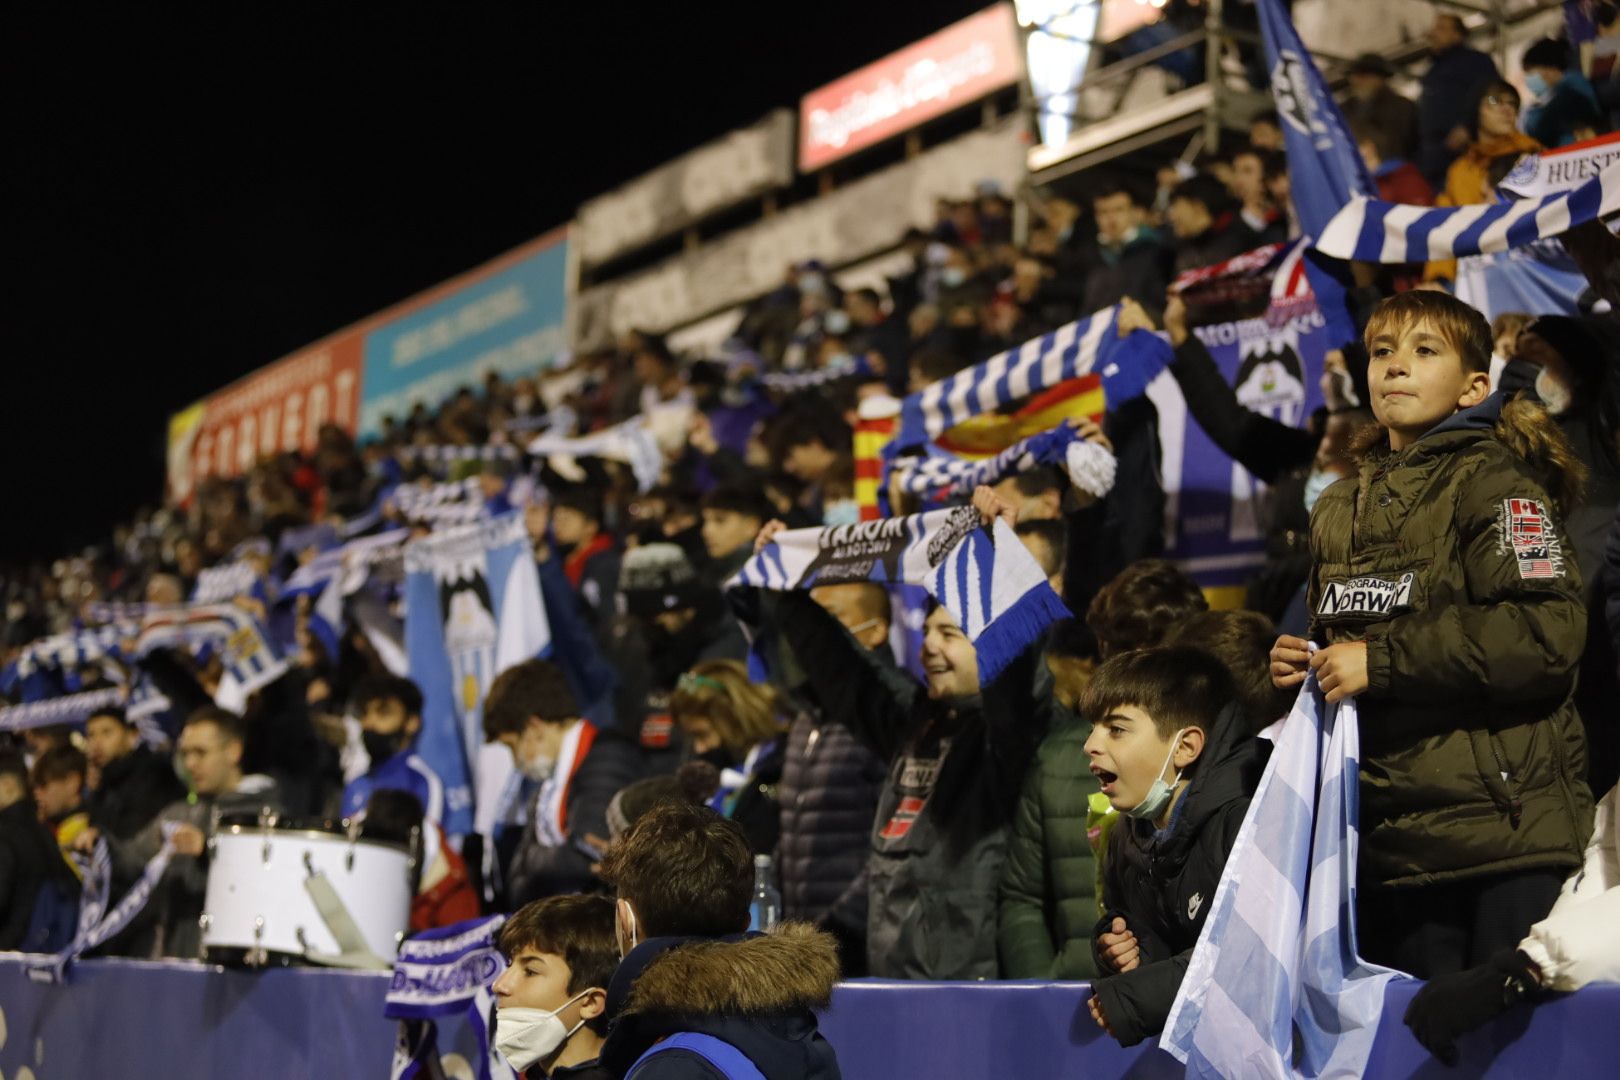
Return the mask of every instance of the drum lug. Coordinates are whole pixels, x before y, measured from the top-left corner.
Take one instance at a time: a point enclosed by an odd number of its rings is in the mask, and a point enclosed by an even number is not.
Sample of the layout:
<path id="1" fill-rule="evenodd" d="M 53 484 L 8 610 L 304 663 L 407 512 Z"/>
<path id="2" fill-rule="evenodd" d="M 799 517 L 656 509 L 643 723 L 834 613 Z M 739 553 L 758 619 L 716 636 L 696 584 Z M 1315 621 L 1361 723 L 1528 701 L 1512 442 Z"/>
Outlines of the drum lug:
<path id="1" fill-rule="evenodd" d="M 212 921 L 209 913 L 205 912 L 198 916 L 199 936 L 197 959 L 205 961 L 208 959 L 208 950 L 205 940 Z"/>
<path id="2" fill-rule="evenodd" d="M 304 927 L 301 925 L 295 929 L 295 937 L 303 953 L 307 955 L 310 951 L 310 947 L 307 941 L 307 935 Z"/>
<path id="3" fill-rule="evenodd" d="M 254 924 L 254 945 L 246 954 L 245 961 L 249 966 L 259 967 L 265 965 L 268 960 L 268 954 L 262 945 L 265 919 L 261 916 L 256 916 Z"/>
<path id="4" fill-rule="evenodd" d="M 272 852 L 272 845 L 270 837 L 267 835 L 264 839 L 261 846 L 261 862 L 266 865 L 270 863 Z"/>
<path id="5" fill-rule="evenodd" d="M 317 872 L 313 865 L 312 852 L 306 849 L 303 854 L 303 863 L 308 877 L 314 877 Z"/>
<path id="6" fill-rule="evenodd" d="M 424 856 L 424 835 L 421 827 L 417 825 L 412 827 L 410 835 L 407 868 L 407 881 L 413 885 L 417 879 L 417 874 L 422 864 Z"/>

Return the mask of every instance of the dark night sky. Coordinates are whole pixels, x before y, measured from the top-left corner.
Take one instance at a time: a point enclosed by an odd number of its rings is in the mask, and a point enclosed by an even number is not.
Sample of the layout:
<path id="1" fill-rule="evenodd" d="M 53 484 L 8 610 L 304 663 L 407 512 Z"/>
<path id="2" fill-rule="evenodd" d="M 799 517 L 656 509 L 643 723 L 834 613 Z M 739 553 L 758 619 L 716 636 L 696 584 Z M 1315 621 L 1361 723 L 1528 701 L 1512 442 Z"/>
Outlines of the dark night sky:
<path id="1" fill-rule="evenodd" d="M 830 0 L 817 4 L 513 4 L 472 16 L 444 4 L 430 14 L 404 4 L 373 17 L 283 6 L 251 12 L 210 8 L 202 19 L 51 6 L 44 13 L 6 15 L 2 69 L 9 165 L 4 171 L 5 247 L 14 285 L 5 306 L 0 557 L 49 556 L 106 536 L 114 521 L 160 496 L 168 414 L 269 361 L 568 220 L 577 204 L 809 90 L 985 6 L 988 0 L 938 0 L 925 6 Z"/>

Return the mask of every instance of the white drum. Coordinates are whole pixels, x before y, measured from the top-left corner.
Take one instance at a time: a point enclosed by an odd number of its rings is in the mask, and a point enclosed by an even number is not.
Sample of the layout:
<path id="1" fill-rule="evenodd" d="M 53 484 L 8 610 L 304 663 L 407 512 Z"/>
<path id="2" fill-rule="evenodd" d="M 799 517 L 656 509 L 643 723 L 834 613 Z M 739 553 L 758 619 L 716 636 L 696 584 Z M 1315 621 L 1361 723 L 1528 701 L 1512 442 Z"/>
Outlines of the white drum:
<path id="1" fill-rule="evenodd" d="M 339 899 L 367 952 L 391 962 L 408 927 L 415 872 L 413 854 L 402 846 L 361 838 L 323 823 L 238 819 L 220 824 L 213 835 L 202 927 L 202 943 L 210 959 L 258 964 L 304 960 L 330 963 L 345 952 L 343 911 L 333 914 L 332 895 Z M 317 905 L 316 895 L 326 897 L 327 914 Z"/>

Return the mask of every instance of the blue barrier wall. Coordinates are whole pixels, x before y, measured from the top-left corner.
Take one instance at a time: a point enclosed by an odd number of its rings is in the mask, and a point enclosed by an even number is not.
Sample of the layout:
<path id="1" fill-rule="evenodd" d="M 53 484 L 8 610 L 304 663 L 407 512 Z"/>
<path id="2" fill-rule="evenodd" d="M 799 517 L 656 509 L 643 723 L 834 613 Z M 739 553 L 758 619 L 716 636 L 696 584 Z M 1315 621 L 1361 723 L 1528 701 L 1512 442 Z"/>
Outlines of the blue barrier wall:
<path id="1" fill-rule="evenodd" d="M 65 986 L 44 985 L 28 980 L 14 955 L 0 958 L 0 1076 L 14 1080 L 25 1067 L 39 1080 L 270 1077 L 280 1080 L 387 1080 L 395 1025 L 381 1016 L 388 975 L 292 968 L 254 974 L 180 962 L 90 961 L 75 965 Z M 1020 983 L 928 984 L 866 980 L 840 985 L 823 1028 L 838 1050 L 845 1080 L 988 1078 L 1092 1080 L 1115 1076 L 1143 1080 L 1180 1075 L 1178 1063 L 1151 1045 L 1123 1051 L 1090 1021 L 1084 984 Z M 1614 1075 L 1620 1020 L 1620 986 L 1594 988 L 1507 1017 L 1463 1040 L 1460 1068 L 1448 1070 L 1427 1056 L 1399 1022 L 1414 986 L 1393 988 L 1367 1075 L 1398 1078 L 1515 1077 L 1573 1078 Z M 463 1023 L 441 1022 L 441 1048 L 466 1054 L 471 1045 Z"/>

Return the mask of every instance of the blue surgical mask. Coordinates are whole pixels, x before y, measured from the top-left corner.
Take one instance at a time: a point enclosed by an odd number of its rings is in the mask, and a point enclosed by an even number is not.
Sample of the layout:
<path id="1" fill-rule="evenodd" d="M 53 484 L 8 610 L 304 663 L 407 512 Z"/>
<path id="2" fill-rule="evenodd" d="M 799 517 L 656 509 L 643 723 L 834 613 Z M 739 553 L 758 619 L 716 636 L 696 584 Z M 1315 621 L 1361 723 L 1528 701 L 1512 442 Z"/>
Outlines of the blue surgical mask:
<path id="1" fill-rule="evenodd" d="M 1167 782 L 1163 777 L 1163 773 L 1170 765 L 1183 730 L 1179 728 L 1170 741 L 1170 750 L 1149 791 L 1140 803 L 1125 812 L 1133 818 L 1150 821 L 1155 821 L 1169 804 L 1173 796 L 1175 785 L 1181 781 L 1181 771 L 1177 772 L 1174 779 Z"/>
<path id="2" fill-rule="evenodd" d="M 1550 88 L 1544 77 L 1538 72 L 1530 72 L 1525 74 L 1525 83 L 1527 89 L 1534 98 L 1541 98 L 1549 92 Z"/>
<path id="3" fill-rule="evenodd" d="M 858 524 L 860 520 L 860 508 L 858 502 L 852 498 L 826 501 L 823 510 L 823 527 Z"/>
<path id="4" fill-rule="evenodd" d="M 966 272 L 961 267 L 947 266 L 941 270 L 941 281 L 946 288 L 958 288 L 966 281 Z"/>
<path id="5" fill-rule="evenodd" d="M 1321 494 L 1341 477 L 1329 471 L 1313 469 L 1308 475 L 1304 486 L 1303 501 L 1307 514 L 1311 513 Z"/>

